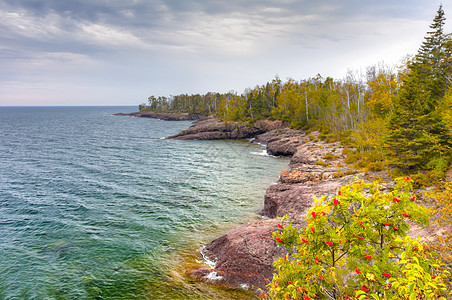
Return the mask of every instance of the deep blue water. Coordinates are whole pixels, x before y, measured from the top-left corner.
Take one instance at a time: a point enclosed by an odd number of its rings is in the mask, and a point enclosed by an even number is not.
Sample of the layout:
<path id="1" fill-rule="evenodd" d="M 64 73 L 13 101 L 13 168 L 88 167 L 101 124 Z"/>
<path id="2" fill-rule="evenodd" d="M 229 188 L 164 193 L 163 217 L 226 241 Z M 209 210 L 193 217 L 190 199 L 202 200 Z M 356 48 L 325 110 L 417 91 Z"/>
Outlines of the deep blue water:
<path id="1" fill-rule="evenodd" d="M 188 281 L 183 274 L 184 256 L 195 253 L 200 246 L 223 233 L 229 227 L 257 218 L 255 212 L 262 208 L 265 189 L 278 178 L 279 172 L 287 166 L 288 160 L 261 155 L 263 147 L 243 141 L 178 141 L 163 139 L 190 126 L 191 122 L 167 122 L 159 120 L 112 116 L 113 112 L 134 112 L 136 107 L 0 107 L 0 299 L 220 299 L 229 297 L 216 290 Z"/>

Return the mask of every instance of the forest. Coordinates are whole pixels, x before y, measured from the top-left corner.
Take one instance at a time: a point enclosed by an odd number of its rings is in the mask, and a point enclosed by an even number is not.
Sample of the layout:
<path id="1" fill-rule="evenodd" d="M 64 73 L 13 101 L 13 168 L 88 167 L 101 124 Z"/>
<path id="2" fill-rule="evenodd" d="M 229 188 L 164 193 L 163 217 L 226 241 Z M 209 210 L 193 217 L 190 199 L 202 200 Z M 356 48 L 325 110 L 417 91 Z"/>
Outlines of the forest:
<path id="1" fill-rule="evenodd" d="M 289 79 L 284 82 L 277 76 L 265 84 L 246 89 L 242 94 L 232 91 L 224 94 L 211 92 L 204 94 L 149 97 L 148 104 L 139 105 L 140 111 L 197 113 L 216 117 L 227 122 L 253 122 L 260 119 L 278 119 L 289 122 L 292 128 L 321 131 L 323 138 L 339 140 L 349 146 L 348 159 L 355 167 L 370 170 L 381 170 L 389 166 L 397 173 L 412 174 L 420 184 L 442 179 L 446 170 L 451 163 L 452 145 L 451 133 L 452 115 L 452 93 L 450 89 L 452 82 L 452 35 L 444 32 L 445 15 L 441 6 L 415 56 L 405 58 L 398 66 L 389 66 L 382 63 L 367 67 L 364 71 L 348 71 L 344 79 L 324 78 L 319 74 L 311 78 L 301 80 Z"/>

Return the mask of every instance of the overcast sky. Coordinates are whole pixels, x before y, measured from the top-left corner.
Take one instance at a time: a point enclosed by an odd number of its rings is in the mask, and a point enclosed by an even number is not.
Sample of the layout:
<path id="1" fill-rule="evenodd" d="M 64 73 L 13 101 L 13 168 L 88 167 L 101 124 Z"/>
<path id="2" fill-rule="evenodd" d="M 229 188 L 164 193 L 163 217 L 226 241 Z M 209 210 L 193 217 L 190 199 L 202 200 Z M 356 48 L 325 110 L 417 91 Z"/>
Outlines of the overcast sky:
<path id="1" fill-rule="evenodd" d="M 348 69 L 356 70 L 383 61 L 389 64 L 395 64 L 406 55 L 416 53 L 441 2 L 434 0 L 248 0 L 0 0 L 0 105 L 136 105 L 146 101 L 150 95 L 165 96 L 187 93 L 226 92 L 232 90 L 242 93 L 246 88 L 266 83 L 278 75 L 284 82 L 288 77 L 298 80 L 312 77 L 319 73 L 324 77 L 344 78 Z M 442 4 L 447 17 L 446 32 L 451 32 L 452 0 Z"/>

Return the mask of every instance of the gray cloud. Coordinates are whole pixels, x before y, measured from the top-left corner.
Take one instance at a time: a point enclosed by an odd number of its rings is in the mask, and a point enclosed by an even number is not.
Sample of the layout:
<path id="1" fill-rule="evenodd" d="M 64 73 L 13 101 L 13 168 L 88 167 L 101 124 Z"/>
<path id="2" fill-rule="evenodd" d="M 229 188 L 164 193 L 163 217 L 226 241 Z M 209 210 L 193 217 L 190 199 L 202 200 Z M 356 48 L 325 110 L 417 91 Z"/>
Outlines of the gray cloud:
<path id="1" fill-rule="evenodd" d="M 389 1 L 341 1 L 333 4 L 329 1 L 271 1 L 199 1 L 187 0 L 145 1 L 128 1 L 74 0 L 70 1 L 50 0 L 42 1 L 18 0 L 9 5 L 1 1 L 0 7 L 3 12 L 0 24 L 5 37 L 14 42 L 26 43 L 31 40 L 38 49 L 44 46 L 40 42 L 48 44 L 49 48 L 75 47 L 77 51 L 93 51 L 96 46 L 103 47 L 102 42 L 112 41 L 105 46 L 119 45 L 123 39 L 130 39 L 130 42 L 123 41 L 124 45 L 130 44 L 136 47 L 139 39 L 142 47 L 147 43 L 149 47 L 167 44 L 169 47 L 181 44 L 188 45 L 185 36 L 191 39 L 207 38 L 213 41 L 223 40 L 227 43 L 231 39 L 254 40 L 259 39 L 263 40 L 285 36 L 293 39 L 296 44 L 299 39 L 304 40 L 308 31 L 311 37 L 339 39 L 335 28 L 337 24 L 358 20 L 382 18 L 397 14 L 401 15 L 407 7 L 416 7 L 416 3 L 409 3 Z M 76 45 L 84 45 L 79 50 Z M 96 40 L 102 41 L 97 45 Z"/>
<path id="2" fill-rule="evenodd" d="M 25 90 L 52 91 L 52 84 L 71 91 L 73 95 L 98 99 L 104 90 L 115 89 L 114 95 L 129 99 L 127 103 L 134 104 L 151 94 L 174 94 L 180 92 L 206 92 L 210 90 L 239 90 L 269 80 L 276 74 L 286 74 L 290 77 L 309 76 L 326 72 L 338 75 L 349 67 L 360 67 L 374 59 L 395 60 L 407 51 L 414 53 L 439 5 L 426 0 L 376 1 L 351 0 L 337 1 L 280 0 L 276 1 L 263 0 L 257 1 L 230 0 L 226 1 L 184 0 L 18 0 L 12 1 L 0 0 L 0 62 L 4 67 L 0 72 L 0 104 L 11 104 L 12 99 L 19 99 L 21 94 L 15 90 L 23 84 Z M 55 89 L 55 94 L 46 94 L 32 99 L 60 98 L 60 92 Z M 104 105 L 112 100 L 104 99 Z"/>

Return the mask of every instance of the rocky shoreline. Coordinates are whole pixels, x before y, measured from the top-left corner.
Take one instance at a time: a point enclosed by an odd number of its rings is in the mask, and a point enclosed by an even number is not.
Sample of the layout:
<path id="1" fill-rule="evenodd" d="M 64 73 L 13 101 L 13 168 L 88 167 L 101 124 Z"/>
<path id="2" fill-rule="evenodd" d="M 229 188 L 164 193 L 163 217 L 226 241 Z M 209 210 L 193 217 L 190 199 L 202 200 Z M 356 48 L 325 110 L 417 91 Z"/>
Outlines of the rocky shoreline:
<path id="1" fill-rule="evenodd" d="M 166 120 L 196 120 L 191 127 L 169 138 L 183 140 L 249 139 L 253 142 L 265 145 L 268 153 L 277 156 L 287 156 L 291 157 L 288 169 L 282 171 L 278 182 L 268 188 L 265 195 L 263 209 L 259 212 L 262 218 L 237 227 L 203 247 L 200 254 L 208 263 L 202 266 L 192 268 L 186 271 L 187 275 L 196 280 L 223 287 L 257 292 L 259 288 L 265 290 L 266 279 L 271 280 L 274 269 L 273 262 L 286 253 L 286 249 L 277 245 L 271 234 L 278 229 L 279 217 L 286 216 L 284 224 L 290 223 L 299 228 L 306 226 L 305 215 L 314 203 L 313 196 L 320 197 L 324 195 L 332 196 L 336 194 L 340 187 L 352 182 L 356 177 L 370 181 L 379 178 L 388 184 L 380 186 L 384 190 L 389 190 L 392 182 L 385 172 L 358 172 L 347 166 L 343 152 L 344 148 L 339 142 L 327 142 L 320 139 L 318 132 L 309 132 L 287 128 L 287 123 L 277 120 L 263 120 L 253 123 L 223 122 L 216 119 L 183 114 L 171 114 L 133 113 L 131 114 L 116 114 Z M 445 230 L 435 225 L 427 228 L 412 227 L 410 236 L 414 237 L 419 236 L 426 240 L 432 240 Z"/>
<path id="2" fill-rule="evenodd" d="M 170 139 L 187 140 L 207 140 L 230 139 L 246 139 L 255 138 L 260 135 L 271 131 L 280 130 L 286 127 L 289 124 L 278 120 L 270 121 L 272 120 L 261 120 L 252 124 L 240 122 L 225 122 L 212 118 L 196 121 L 194 125 L 178 134 L 170 137 Z"/>
<path id="3" fill-rule="evenodd" d="M 122 113 L 113 114 L 113 115 L 118 116 L 127 116 L 143 118 L 150 118 L 168 121 L 194 121 L 206 119 L 208 117 L 200 114 L 192 113 L 164 113 L 148 112 L 144 112 Z"/>
<path id="4" fill-rule="evenodd" d="M 303 131 L 280 127 L 255 136 L 254 142 L 265 144 L 269 153 L 276 155 L 292 156 L 287 170 L 282 171 L 278 183 L 269 187 L 266 192 L 263 209 L 261 211 L 262 219 L 245 224 L 235 228 L 205 246 L 202 251 L 203 256 L 216 263 L 209 268 L 199 267 L 188 271 L 188 275 L 198 280 L 227 287 L 256 291 L 260 288 L 265 289 L 266 282 L 265 278 L 271 280 L 273 271 L 273 262 L 286 253 L 285 248 L 277 246 L 272 236 L 272 232 L 276 230 L 279 221 L 277 217 L 287 216 L 283 223 L 288 223 L 292 221 L 294 226 L 300 227 L 305 225 L 304 216 L 313 203 L 313 196 L 334 195 L 340 187 L 352 181 L 357 176 L 361 178 L 369 177 L 362 173 L 357 173 L 346 166 L 342 152 L 343 148 L 339 142 L 329 143 L 318 139 L 318 132 L 307 133 Z M 190 131 L 196 131 L 195 124 Z"/>
<path id="5" fill-rule="evenodd" d="M 265 290 L 266 279 L 271 280 L 274 269 L 273 262 L 286 253 L 286 249 L 277 245 L 271 233 L 278 230 L 279 217 L 287 216 L 283 222 L 284 226 L 290 223 L 299 228 L 306 226 L 305 215 L 314 203 L 313 196 L 319 198 L 324 195 L 332 196 L 336 194 L 340 187 L 353 181 L 357 178 L 373 181 L 378 178 L 384 182 L 379 186 L 382 192 L 390 190 L 393 183 L 385 171 L 377 172 L 359 172 L 347 166 L 343 152 L 344 148 L 340 142 L 327 142 L 319 138 L 319 133 L 286 128 L 282 121 L 260 121 L 256 128 L 247 130 L 254 133 L 252 141 L 266 145 L 268 153 L 275 155 L 291 156 L 288 169 L 282 171 L 278 182 L 267 189 L 264 200 L 264 206 L 260 213 L 262 218 L 237 227 L 203 247 L 201 255 L 210 262 L 209 266 L 192 268 L 186 272 L 190 277 L 210 284 L 256 292 L 260 289 Z M 412 238 L 419 237 L 424 240 L 431 241 L 442 234 L 446 229 L 433 224 L 425 229 L 413 223 L 410 234 Z M 206 120 L 195 124 L 184 132 L 171 138 L 184 139 L 210 139 L 211 133 L 204 134 Z M 236 138 L 243 135 L 232 133 L 239 132 L 236 127 L 225 124 L 214 123 L 224 130 L 213 130 L 213 137 Z M 450 233 L 452 228 L 446 228 Z M 423 205 L 430 206 L 428 202 Z M 252 128 L 252 125 L 245 125 Z"/>
<path id="6" fill-rule="evenodd" d="M 367 177 L 362 173 L 357 174 L 351 169 L 345 166 L 344 157 L 342 153 L 343 148 L 339 142 L 328 143 L 319 139 L 318 132 L 308 132 L 287 128 L 287 123 L 277 120 L 262 120 L 251 124 L 230 122 L 226 123 L 215 119 L 199 120 L 194 125 L 178 134 L 168 138 L 186 140 L 241 139 L 247 138 L 254 142 L 265 145 L 269 154 L 279 156 L 291 156 L 288 170 L 282 171 L 278 183 L 267 188 L 263 209 L 259 212 L 262 216 L 261 220 L 257 220 L 237 227 L 203 247 L 202 255 L 212 263 L 208 266 L 190 269 L 187 273 L 191 277 L 201 281 L 230 288 L 236 288 L 254 291 L 265 288 L 266 283 L 265 278 L 272 279 L 273 263 L 278 257 L 284 256 L 286 250 L 282 247 L 277 246 L 272 236 L 272 232 L 277 230 L 278 218 L 287 215 L 285 222 L 292 222 L 296 227 L 305 225 L 304 216 L 313 203 L 313 196 L 334 195 L 340 187 L 350 182 L 357 176 L 362 178 Z"/>

